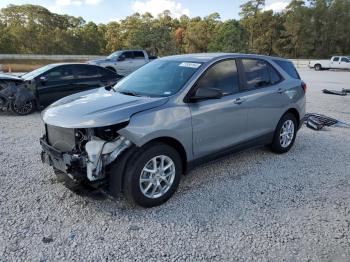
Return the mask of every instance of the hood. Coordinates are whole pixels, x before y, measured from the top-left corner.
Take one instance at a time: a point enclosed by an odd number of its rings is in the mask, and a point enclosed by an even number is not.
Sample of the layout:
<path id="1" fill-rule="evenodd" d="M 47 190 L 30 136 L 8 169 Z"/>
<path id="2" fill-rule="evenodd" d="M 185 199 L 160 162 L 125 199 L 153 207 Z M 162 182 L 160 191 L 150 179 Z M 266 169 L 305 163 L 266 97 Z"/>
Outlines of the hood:
<path id="1" fill-rule="evenodd" d="M 121 94 L 112 90 L 108 91 L 104 88 L 100 88 L 98 89 L 90 90 L 66 97 L 54 103 L 45 110 L 42 114 L 43 121 L 47 124 L 67 128 L 87 128 L 107 126 L 123 122 L 128 121 L 133 114 L 159 106 L 167 102 L 169 98 L 160 98 L 138 97 Z"/>
<path id="2" fill-rule="evenodd" d="M 0 73 L 0 80 L 11 80 L 18 81 L 22 81 L 24 80 L 18 77 L 13 75 Z"/>

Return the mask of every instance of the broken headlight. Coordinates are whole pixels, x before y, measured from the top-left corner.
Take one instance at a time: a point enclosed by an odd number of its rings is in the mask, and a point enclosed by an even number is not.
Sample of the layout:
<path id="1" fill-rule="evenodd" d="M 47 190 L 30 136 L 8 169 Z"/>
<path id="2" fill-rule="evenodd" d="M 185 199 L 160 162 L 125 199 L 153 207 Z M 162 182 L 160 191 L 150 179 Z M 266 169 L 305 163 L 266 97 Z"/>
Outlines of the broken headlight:
<path id="1" fill-rule="evenodd" d="M 96 136 L 106 141 L 113 141 L 119 136 L 118 131 L 123 128 L 127 126 L 129 122 L 124 122 L 118 124 L 105 127 L 99 127 L 95 129 L 95 136 Z"/>

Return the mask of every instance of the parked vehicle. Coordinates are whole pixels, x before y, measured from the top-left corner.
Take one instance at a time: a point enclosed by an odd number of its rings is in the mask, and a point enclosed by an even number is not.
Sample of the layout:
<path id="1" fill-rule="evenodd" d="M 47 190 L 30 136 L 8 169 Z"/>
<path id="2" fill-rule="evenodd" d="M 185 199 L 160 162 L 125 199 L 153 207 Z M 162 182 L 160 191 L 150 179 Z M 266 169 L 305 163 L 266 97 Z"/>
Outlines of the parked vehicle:
<path id="1" fill-rule="evenodd" d="M 305 98 L 306 86 L 302 81 L 292 63 L 287 60 L 267 56 L 228 54 L 195 54 L 189 55 L 172 56 L 160 59 L 146 65 L 120 81 L 109 91 L 102 88 L 73 95 L 58 101 L 46 109 L 42 115 L 46 128 L 46 133 L 41 140 L 42 152 L 42 161 L 52 166 L 57 175 L 66 179 L 66 185 L 71 187 L 83 184 L 96 187 L 105 186 L 113 196 L 123 191 L 130 202 L 146 207 L 158 206 L 168 200 L 175 191 L 179 183 L 181 175 L 189 172 L 194 166 L 228 153 L 259 145 L 269 145 L 274 152 L 285 153 L 293 146 L 298 130 L 302 124 L 305 111 Z"/>
<path id="2" fill-rule="evenodd" d="M 111 85 L 117 82 L 122 77 L 109 70 L 95 65 L 77 64 L 73 64 L 52 64 L 45 66 L 23 75 L 20 78 L 16 79 L 16 90 L 12 85 L 11 90 L 5 90 L 2 93 L 2 105 L 0 102 L 0 107 L 7 109 L 10 109 L 17 114 L 21 115 L 25 115 L 29 114 L 37 109 L 42 109 L 56 101 L 66 96 L 91 89 L 97 88 L 102 86 Z"/>
<path id="3" fill-rule="evenodd" d="M 0 73 L 0 90 L 5 88 L 11 83 L 18 84 L 22 82 L 23 80 L 19 77 L 13 75 L 2 73 Z"/>
<path id="4" fill-rule="evenodd" d="M 95 60 L 90 61 L 87 63 L 101 66 L 111 70 L 123 76 L 125 76 L 131 73 L 137 69 L 155 59 L 156 57 L 149 56 L 145 50 L 125 50 L 123 51 L 117 51 L 113 53 L 105 59 Z"/>
<path id="5" fill-rule="evenodd" d="M 19 86 L 23 83 L 23 79 L 13 75 L 0 73 L 0 111 L 3 111 L 16 107 L 17 110 L 17 104 L 20 103 L 21 99 L 25 96 L 31 95 L 25 90 L 21 90 L 21 96 L 20 98 L 14 95 L 17 93 L 18 87 Z M 22 110 L 27 106 L 23 105 Z"/>
<path id="6" fill-rule="evenodd" d="M 332 60 L 321 60 L 309 61 L 309 68 L 313 68 L 317 71 L 323 70 L 334 69 L 350 69 L 350 58 L 345 56 L 334 56 L 330 59 Z"/>

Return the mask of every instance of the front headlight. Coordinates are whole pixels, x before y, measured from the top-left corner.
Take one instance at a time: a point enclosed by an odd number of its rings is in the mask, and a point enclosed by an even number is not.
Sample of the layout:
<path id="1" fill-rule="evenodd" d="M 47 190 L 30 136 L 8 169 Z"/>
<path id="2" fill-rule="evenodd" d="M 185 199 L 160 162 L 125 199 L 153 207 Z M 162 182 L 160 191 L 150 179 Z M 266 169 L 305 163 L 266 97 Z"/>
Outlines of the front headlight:
<path id="1" fill-rule="evenodd" d="M 95 129 L 95 136 L 96 136 L 106 141 L 113 141 L 119 136 L 118 131 L 123 128 L 127 126 L 129 123 L 127 120 L 126 122 L 118 123 L 118 124 L 105 127 L 99 127 Z"/>

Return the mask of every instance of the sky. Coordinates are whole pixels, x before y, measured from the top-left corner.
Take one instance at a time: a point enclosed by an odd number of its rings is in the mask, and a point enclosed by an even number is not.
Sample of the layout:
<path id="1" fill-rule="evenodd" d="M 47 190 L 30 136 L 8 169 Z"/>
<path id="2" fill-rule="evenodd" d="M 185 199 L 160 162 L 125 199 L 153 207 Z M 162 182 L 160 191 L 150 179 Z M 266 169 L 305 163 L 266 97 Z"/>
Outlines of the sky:
<path id="1" fill-rule="evenodd" d="M 240 5 L 247 0 L 30 0 L 0 0 L 0 8 L 5 7 L 10 4 L 20 5 L 21 4 L 34 4 L 43 6 L 53 12 L 57 13 L 83 17 L 87 21 L 92 21 L 96 23 L 107 23 L 113 21 L 118 21 L 136 12 L 142 13 L 149 12 L 155 16 L 164 10 L 170 10 L 173 17 L 179 17 L 184 14 L 192 17 L 199 16 L 203 17 L 214 12 L 218 12 L 222 20 L 233 19 L 239 19 Z M 275 11 L 280 11 L 287 6 L 290 0 L 266 0 L 266 4 L 265 9 L 271 9 Z"/>

